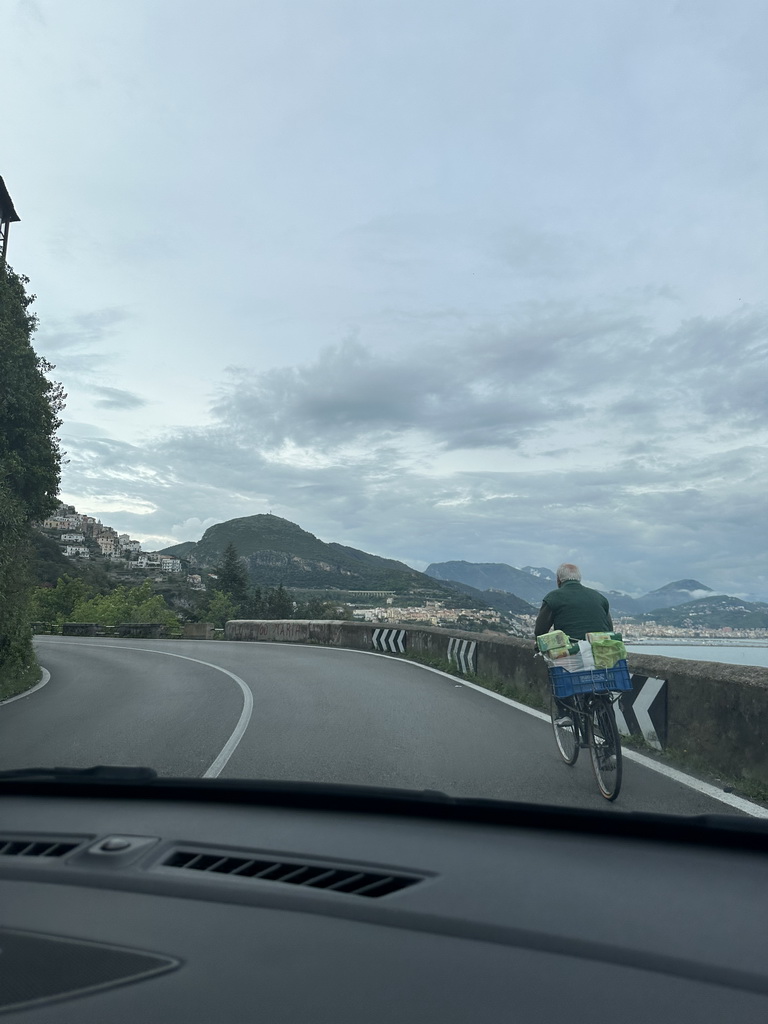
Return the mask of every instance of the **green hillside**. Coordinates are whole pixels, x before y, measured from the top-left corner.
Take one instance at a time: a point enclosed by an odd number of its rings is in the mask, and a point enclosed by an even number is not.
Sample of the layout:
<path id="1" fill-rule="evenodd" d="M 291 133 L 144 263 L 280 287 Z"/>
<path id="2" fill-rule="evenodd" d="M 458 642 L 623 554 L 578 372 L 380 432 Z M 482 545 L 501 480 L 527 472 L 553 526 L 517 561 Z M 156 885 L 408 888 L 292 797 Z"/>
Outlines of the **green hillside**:
<path id="1" fill-rule="evenodd" d="M 251 583 L 263 587 L 283 586 L 308 589 L 382 590 L 439 597 L 446 594 L 441 584 L 399 561 L 387 559 L 336 543 L 325 543 L 295 524 L 276 516 L 267 514 L 235 519 L 209 527 L 199 542 L 192 544 L 176 545 L 163 552 L 187 558 L 193 566 L 210 569 L 219 563 L 228 544 L 232 543 L 247 565 Z"/>
<path id="2" fill-rule="evenodd" d="M 190 541 L 186 541 L 163 549 L 161 553 L 180 558 L 187 558 L 189 554 L 196 546 L 196 542 Z"/>
<path id="3" fill-rule="evenodd" d="M 688 628 L 717 628 L 728 627 L 744 629 L 768 628 L 768 604 L 760 602 L 747 602 L 735 597 L 723 596 L 713 596 L 650 612 L 637 618 L 641 622 L 654 621 L 660 625 Z"/>

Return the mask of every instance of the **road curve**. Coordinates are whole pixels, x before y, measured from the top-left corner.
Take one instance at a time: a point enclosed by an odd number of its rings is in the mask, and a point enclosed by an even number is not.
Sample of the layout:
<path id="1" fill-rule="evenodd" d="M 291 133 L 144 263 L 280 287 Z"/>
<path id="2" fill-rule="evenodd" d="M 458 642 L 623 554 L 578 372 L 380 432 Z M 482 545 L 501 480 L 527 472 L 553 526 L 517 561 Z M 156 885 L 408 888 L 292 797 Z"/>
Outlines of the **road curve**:
<path id="1" fill-rule="evenodd" d="M 438 790 L 454 795 L 678 814 L 738 813 L 721 802 L 662 776 L 639 764 L 626 761 L 621 797 L 611 806 L 599 796 L 586 755 L 571 769 L 559 759 L 549 724 L 455 679 L 426 670 L 417 664 L 360 652 L 321 647 L 194 641 L 139 641 L 39 637 L 36 642 L 40 663 L 52 674 L 49 684 L 22 699 L 0 706 L 0 770 L 37 765 L 83 767 L 99 763 L 151 765 L 162 775 L 196 777 L 207 775 L 362 784 Z"/>

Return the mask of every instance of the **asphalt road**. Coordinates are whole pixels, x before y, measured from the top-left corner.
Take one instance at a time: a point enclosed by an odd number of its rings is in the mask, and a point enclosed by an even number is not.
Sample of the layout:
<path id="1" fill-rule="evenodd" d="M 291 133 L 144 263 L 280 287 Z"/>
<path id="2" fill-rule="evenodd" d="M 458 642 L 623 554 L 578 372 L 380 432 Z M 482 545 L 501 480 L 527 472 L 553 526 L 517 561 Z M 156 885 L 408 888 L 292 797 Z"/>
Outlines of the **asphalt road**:
<path id="1" fill-rule="evenodd" d="M 679 814 L 734 813 L 738 811 L 635 762 L 625 760 L 622 793 L 614 805 L 599 797 L 586 751 L 572 769 L 563 764 L 557 752 L 549 723 L 445 676 L 412 663 L 361 652 L 292 645 L 189 641 L 136 641 L 38 637 L 38 657 L 52 677 L 45 687 L 0 707 L 0 769 L 49 765 L 84 767 L 95 764 L 150 765 L 162 775 L 196 777 L 207 775 L 364 784 L 439 790 L 452 795 Z"/>

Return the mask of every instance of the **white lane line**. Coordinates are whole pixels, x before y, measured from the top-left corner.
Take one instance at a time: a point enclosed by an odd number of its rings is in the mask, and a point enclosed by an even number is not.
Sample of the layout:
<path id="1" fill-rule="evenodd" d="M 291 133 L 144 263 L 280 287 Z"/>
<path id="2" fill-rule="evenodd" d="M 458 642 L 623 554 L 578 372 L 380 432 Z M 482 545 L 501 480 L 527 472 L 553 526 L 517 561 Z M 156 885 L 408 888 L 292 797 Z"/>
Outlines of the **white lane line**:
<path id="1" fill-rule="evenodd" d="M 33 687 L 15 696 L 0 701 L 0 706 L 2 706 L 27 697 L 47 684 L 51 677 L 47 669 L 41 667 L 41 681 L 39 682 Z"/>
<path id="2" fill-rule="evenodd" d="M 134 647 L 130 645 L 90 644 L 74 641 L 51 641 L 47 640 L 43 642 L 66 646 L 79 646 L 128 650 L 155 654 L 187 660 L 213 669 L 227 675 L 237 683 L 243 693 L 243 709 L 234 730 L 216 758 L 204 773 L 202 778 L 214 778 L 218 776 L 233 755 L 249 724 L 253 708 L 253 696 L 251 690 L 241 678 L 228 670 L 214 664 L 198 659 L 169 652 Z"/>
<path id="3" fill-rule="evenodd" d="M 628 748 L 623 748 L 622 753 L 623 757 L 639 764 L 680 784 L 753 817 L 768 819 L 768 809 L 733 794 L 727 793 L 708 783 L 688 775 L 681 771 L 659 762 Z M 549 723 L 550 716 L 538 710 L 484 688 L 468 680 L 451 675 L 441 670 L 412 661 L 375 652 L 344 648 L 307 645 L 300 645 L 311 647 L 315 650 L 342 650 L 370 656 L 389 659 L 429 671 L 473 689 L 482 694 Z M 273 644 L 278 647 L 286 644 Z"/>

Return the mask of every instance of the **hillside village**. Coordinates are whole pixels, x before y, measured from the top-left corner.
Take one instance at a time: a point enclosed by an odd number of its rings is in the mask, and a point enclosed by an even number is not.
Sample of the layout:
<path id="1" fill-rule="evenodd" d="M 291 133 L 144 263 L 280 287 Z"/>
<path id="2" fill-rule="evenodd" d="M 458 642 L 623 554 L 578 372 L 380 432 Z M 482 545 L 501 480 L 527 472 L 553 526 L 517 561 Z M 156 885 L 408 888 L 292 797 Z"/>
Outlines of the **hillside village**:
<path id="1" fill-rule="evenodd" d="M 152 570 L 164 574 L 181 574 L 184 568 L 181 559 L 171 555 L 142 551 L 140 542 L 124 533 L 120 534 L 112 527 L 105 525 L 94 517 L 78 512 L 74 506 L 61 504 L 56 512 L 37 525 L 39 530 L 57 542 L 63 555 L 74 561 L 85 561 L 98 556 L 121 568 Z M 206 589 L 200 575 L 193 574 L 186 577 L 188 583 L 195 589 Z"/>

